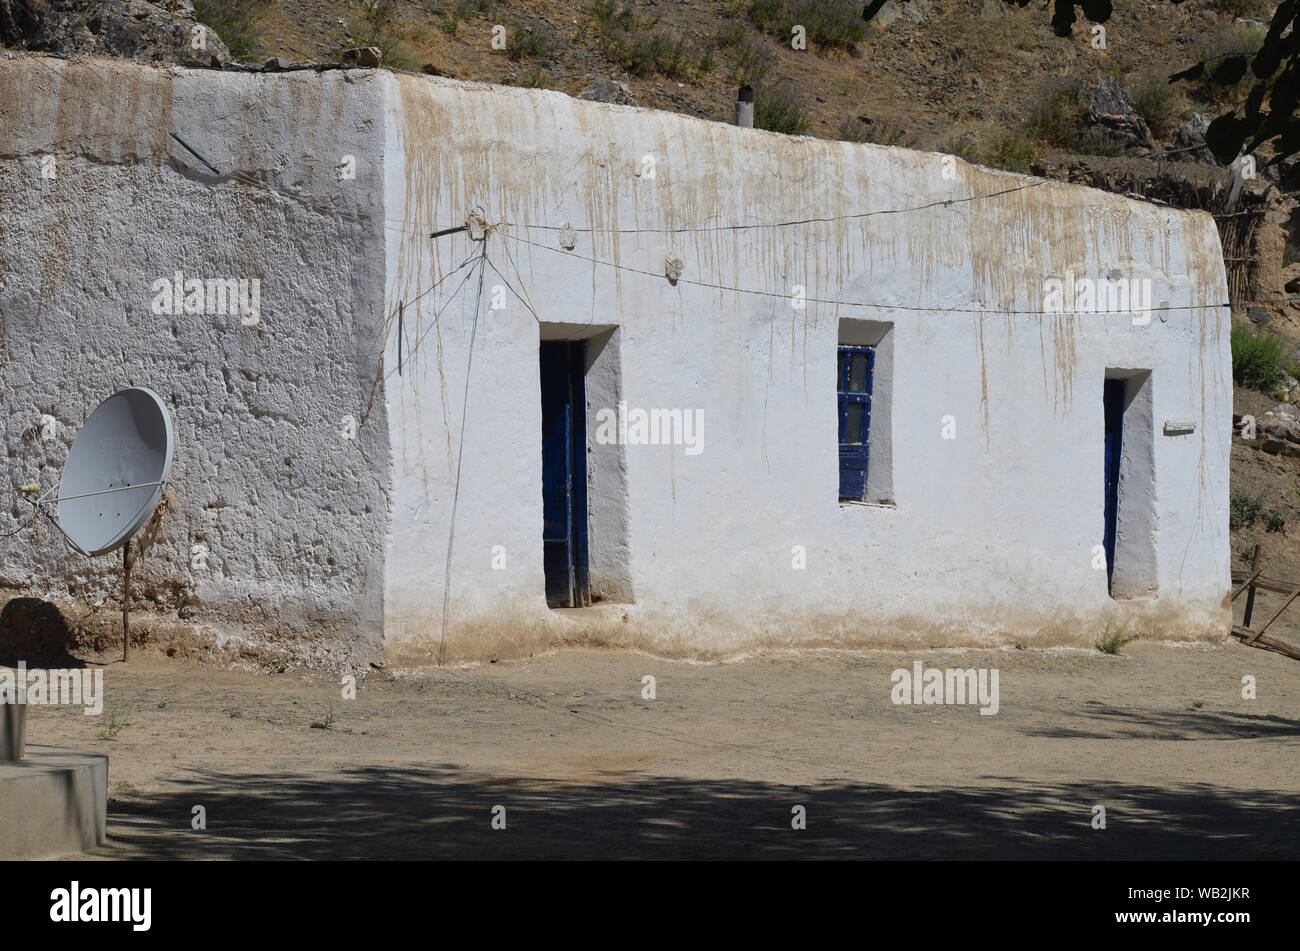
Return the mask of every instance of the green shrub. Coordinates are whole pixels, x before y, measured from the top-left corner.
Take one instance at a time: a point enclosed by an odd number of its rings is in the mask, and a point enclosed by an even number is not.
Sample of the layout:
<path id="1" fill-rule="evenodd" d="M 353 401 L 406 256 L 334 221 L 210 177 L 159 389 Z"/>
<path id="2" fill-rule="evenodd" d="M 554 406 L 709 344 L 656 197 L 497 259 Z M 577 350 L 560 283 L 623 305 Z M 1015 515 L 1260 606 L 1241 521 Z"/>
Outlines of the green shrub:
<path id="1" fill-rule="evenodd" d="M 939 148 L 940 152 L 954 155 L 968 162 L 979 163 L 978 149 L 974 137 L 967 133 L 949 139 Z"/>
<path id="2" fill-rule="evenodd" d="M 846 141 L 910 148 L 915 146 L 915 140 L 911 133 L 901 125 L 886 119 L 880 119 L 868 124 L 859 119 L 845 119 L 840 125 L 838 130 L 839 138 Z"/>
<path id="3" fill-rule="evenodd" d="M 1020 135 L 992 130 L 984 130 L 977 133 L 968 132 L 949 139 L 938 151 L 959 157 L 971 163 L 1023 174 L 1031 173 L 1033 163 L 1037 160 L 1037 150 L 1033 142 Z"/>
<path id="4" fill-rule="evenodd" d="M 748 15 L 750 19 L 759 30 L 769 33 L 782 29 L 782 35 L 793 25 L 793 21 L 786 18 L 786 11 L 790 4 L 781 0 L 756 0 L 749 4 Z"/>
<path id="5" fill-rule="evenodd" d="M 615 36 L 607 37 L 603 44 L 604 52 L 634 76 L 644 76 L 656 73 L 670 78 L 688 75 L 694 60 L 683 38 L 674 38 L 664 32 L 650 34 L 633 34 L 621 37 Z"/>
<path id="6" fill-rule="evenodd" d="M 548 56 L 555 45 L 553 36 L 547 30 L 518 26 L 509 29 L 506 50 L 508 59 L 514 63 L 522 59 L 536 59 Z"/>
<path id="7" fill-rule="evenodd" d="M 494 6 L 494 0 L 461 0 L 443 11 L 439 25 L 442 31 L 449 35 L 455 35 L 458 31 L 461 22 L 473 16 L 490 13 Z"/>
<path id="8" fill-rule="evenodd" d="M 414 71 L 419 67 L 420 61 L 410 49 L 403 42 L 387 32 L 370 30 L 365 32 L 349 34 L 347 41 L 346 48 L 365 47 L 374 47 L 380 50 L 383 65 L 398 69 Z"/>
<path id="9" fill-rule="evenodd" d="M 1090 111 L 1090 87 L 1079 79 L 1050 87 L 1043 101 L 1033 108 L 1024 124 L 1024 131 L 1035 140 L 1050 147 L 1069 150 L 1083 154 L 1115 157 L 1124 151 L 1122 144 L 1104 130 L 1089 126 L 1086 121 Z"/>
<path id="10" fill-rule="evenodd" d="M 1253 527 L 1257 522 L 1263 522 L 1266 532 L 1285 534 L 1286 518 L 1280 511 L 1265 508 L 1263 496 L 1252 496 L 1243 492 L 1231 492 L 1230 497 L 1229 513 L 1230 519 L 1230 531 Z M 1244 560 L 1249 561 L 1253 558 L 1253 549 L 1244 549 L 1241 553 Z"/>
<path id="11" fill-rule="evenodd" d="M 1280 337 L 1265 331 L 1255 331 L 1248 327 L 1240 326 L 1232 328 L 1230 337 L 1232 356 L 1233 381 L 1239 386 L 1264 391 L 1276 385 L 1292 368 L 1285 355 L 1285 346 Z"/>
<path id="12" fill-rule="evenodd" d="M 711 46 L 724 54 L 731 64 L 731 80 L 742 85 L 757 85 L 765 78 L 775 57 L 766 43 L 756 41 L 749 28 L 742 22 L 732 22 L 716 32 L 711 39 Z"/>
<path id="13" fill-rule="evenodd" d="M 719 30 L 713 35 L 712 40 L 714 47 L 729 52 L 734 52 L 750 42 L 750 32 L 743 23 L 733 22 Z"/>
<path id="14" fill-rule="evenodd" d="M 1201 43 L 1198 49 L 1201 58 L 1210 58 L 1243 54 L 1252 55 L 1259 50 L 1267 32 L 1267 28 L 1253 26 L 1243 23 L 1234 23 L 1219 30 Z"/>
<path id="15" fill-rule="evenodd" d="M 1123 144 L 1104 130 L 1090 128 L 1077 130 L 1072 143 L 1073 149 L 1081 154 L 1088 155 L 1113 157 L 1122 154 L 1125 150 Z"/>
<path id="16" fill-rule="evenodd" d="M 1023 174 L 1029 174 L 1033 163 L 1037 158 L 1037 151 L 1032 142 L 1020 136 L 1012 134 L 998 134 L 986 139 L 979 147 L 979 162 L 990 167 Z"/>
<path id="17" fill-rule="evenodd" d="M 754 0 L 749 7 L 748 14 L 751 21 L 761 31 L 786 44 L 792 40 L 792 28 L 797 25 L 804 26 L 808 40 L 822 47 L 850 50 L 864 38 L 866 30 L 861 14 L 861 6 L 838 0 Z"/>
<path id="18" fill-rule="evenodd" d="M 1262 45 L 1267 32 L 1263 27 L 1255 27 L 1242 23 L 1235 23 L 1221 30 L 1200 46 L 1196 58 L 1206 63 L 1206 73 L 1201 85 L 1211 98 L 1220 101 L 1236 97 L 1244 85 L 1256 81 L 1253 72 L 1249 69 L 1233 73 L 1234 62 L 1225 62 L 1228 58 L 1244 56 L 1249 60 L 1258 52 Z"/>
<path id="19" fill-rule="evenodd" d="M 1101 652 L 1114 655 L 1120 652 L 1121 647 L 1135 639 L 1129 632 L 1129 623 L 1120 624 L 1108 620 L 1103 631 L 1099 636 L 1095 646 Z"/>
<path id="20" fill-rule="evenodd" d="M 348 32 L 344 48 L 373 47 L 380 51 L 383 66 L 413 71 L 419 68 L 421 62 L 405 41 L 408 31 L 398 27 L 394 19 L 395 5 L 378 0 L 361 0 L 361 21 L 359 27 Z M 428 31 L 422 27 L 415 31 L 423 41 L 428 41 Z M 450 21 L 443 19 L 443 27 L 446 31 Z M 456 26 L 452 25 L 448 32 L 454 32 Z"/>
<path id="21" fill-rule="evenodd" d="M 786 82 L 774 87 L 755 89 L 754 112 L 754 124 L 756 128 L 788 134 L 801 134 L 805 132 L 809 124 L 803 113 L 803 105 L 793 87 Z"/>
<path id="22" fill-rule="evenodd" d="M 194 0 L 195 19 L 214 30 L 236 60 L 242 60 L 262 46 L 260 33 L 256 21 L 267 5 L 267 0 Z"/>
<path id="23" fill-rule="evenodd" d="M 630 7 L 621 6 L 612 0 L 595 0 L 591 8 L 591 14 L 601 32 L 628 31 L 640 29 L 647 25 L 634 13 Z"/>
<path id="24" fill-rule="evenodd" d="M 1249 18 L 1260 6 L 1258 0 L 1213 0 L 1214 7 L 1221 13 L 1235 17 Z"/>
<path id="25" fill-rule="evenodd" d="M 640 56 L 646 68 L 667 77 L 675 77 L 688 75 L 695 60 L 684 38 L 673 38 L 669 33 L 656 33 L 641 45 Z"/>
<path id="26" fill-rule="evenodd" d="M 383 0 L 360 0 L 360 5 L 362 9 L 362 13 L 373 29 L 382 29 L 388 24 L 392 17 L 394 6 Z"/>
<path id="27" fill-rule="evenodd" d="M 553 85 L 550 76 L 542 70 L 538 69 L 522 75 L 504 80 L 504 84 L 522 88 L 539 89 L 552 89 Z"/>
<path id="28" fill-rule="evenodd" d="M 1088 95 L 1086 87 L 1080 82 L 1075 81 L 1049 88 L 1045 100 L 1031 110 L 1029 119 L 1025 123 L 1026 132 L 1041 142 L 1052 147 L 1073 149 L 1080 134 L 1080 123 L 1088 109 Z"/>
<path id="29" fill-rule="evenodd" d="M 1230 494 L 1230 531 L 1252 527 L 1264 514 L 1263 498 L 1256 496 L 1251 496 L 1243 492 L 1235 491 Z"/>
<path id="30" fill-rule="evenodd" d="M 1126 90 L 1134 102 L 1136 108 L 1155 136 L 1164 137 L 1172 131 L 1179 117 L 1177 94 L 1165 78 L 1157 75 L 1145 75 L 1126 84 Z"/>
<path id="31" fill-rule="evenodd" d="M 124 711 L 109 709 L 108 723 L 105 729 L 99 733 L 99 738 L 107 740 L 115 740 L 122 730 L 132 724 L 132 711 Z"/>
<path id="32" fill-rule="evenodd" d="M 619 6 L 609 0 L 597 0 L 590 9 L 597 28 L 597 45 L 605 55 L 635 76 L 644 76 L 655 73 L 671 78 L 690 75 L 695 69 L 705 66 L 712 69 L 712 63 L 696 55 L 683 37 L 674 37 L 670 31 L 654 28 L 654 21 L 637 16 L 630 8 Z"/>
<path id="33" fill-rule="evenodd" d="M 739 85 L 760 85 L 768 74 L 774 61 L 774 55 L 770 49 L 761 42 L 756 40 L 741 26 L 742 34 L 740 41 L 729 47 L 727 51 L 732 64 L 731 79 Z"/>

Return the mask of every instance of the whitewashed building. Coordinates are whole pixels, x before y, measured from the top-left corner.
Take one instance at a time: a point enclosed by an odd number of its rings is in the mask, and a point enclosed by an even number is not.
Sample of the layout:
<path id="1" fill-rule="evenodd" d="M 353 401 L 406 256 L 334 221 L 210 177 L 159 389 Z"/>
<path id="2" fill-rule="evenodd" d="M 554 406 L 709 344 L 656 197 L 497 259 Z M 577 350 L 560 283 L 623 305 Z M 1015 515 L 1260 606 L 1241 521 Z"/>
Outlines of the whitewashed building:
<path id="1" fill-rule="evenodd" d="M 1224 269 L 1213 219 L 1092 190 L 978 168 L 944 155 L 780 135 L 564 95 L 367 70 L 258 74 L 20 58 L 0 61 L 0 369 L 11 475 L 52 484 L 77 426 L 102 397 L 127 384 L 147 384 L 170 401 L 179 436 L 168 507 L 136 572 L 153 610 L 215 637 L 279 644 L 333 660 L 515 657 L 565 640 L 709 657 L 765 646 L 1090 645 L 1109 621 L 1157 638 L 1222 638 L 1229 622 L 1228 472 L 1231 381 Z M 116 567 L 67 553 L 49 531 L 0 544 L 0 581 L 12 592 L 89 602 L 115 590 Z"/>

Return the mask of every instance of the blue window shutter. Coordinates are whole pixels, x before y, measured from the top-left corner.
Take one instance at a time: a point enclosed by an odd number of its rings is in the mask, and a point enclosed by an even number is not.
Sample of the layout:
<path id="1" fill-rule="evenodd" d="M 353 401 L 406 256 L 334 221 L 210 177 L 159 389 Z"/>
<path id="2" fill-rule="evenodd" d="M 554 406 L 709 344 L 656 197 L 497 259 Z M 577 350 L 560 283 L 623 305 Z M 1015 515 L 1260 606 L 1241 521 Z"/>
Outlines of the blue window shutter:
<path id="1" fill-rule="evenodd" d="M 838 348 L 837 379 L 840 476 L 839 496 L 841 500 L 861 501 L 865 499 L 868 469 L 871 402 L 874 379 L 875 347 L 842 346 Z"/>

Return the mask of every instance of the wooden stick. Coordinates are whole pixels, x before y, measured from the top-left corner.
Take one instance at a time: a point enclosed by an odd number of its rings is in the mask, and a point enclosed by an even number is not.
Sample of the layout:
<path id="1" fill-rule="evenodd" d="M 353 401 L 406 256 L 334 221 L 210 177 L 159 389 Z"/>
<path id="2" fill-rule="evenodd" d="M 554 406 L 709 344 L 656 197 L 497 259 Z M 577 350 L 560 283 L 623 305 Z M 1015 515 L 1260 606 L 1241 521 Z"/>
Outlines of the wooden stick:
<path id="1" fill-rule="evenodd" d="M 1261 571 L 1257 570 L 1243 581 L 1233 592 L 1229 601 L 1235 601 L 1238 596 L 1248 587 L 1250 587 L 1252 595 L 1254 590 L 1253 583 L 1259 578 Z M 1248 611 L 1253 605 L 1250 603 L 1251 599 L 1248 595 L 1247 606 Z"/>
<path id="2" fill-rule="evenodd" d="M 123 662 L 129 661 L 129 608 L 130 586 L 130 575 L 133 559 L 130 549 L 130 540 L 128 539 L 123 548 L 123 600 L 122 605 L 123 627 Z"/>
<path id="3" fill-rule="evenodd" d="M 1251 617 L 1253 610 L 1255 594 L 1255 586 L 1252 584 L 1248 595 L 1244 612 L 1243 623 L 1243 627 L 1249 628 Z M 1254 548 L 1254 552 L 1251 569 L 1255 572 L 1251 579 L 1252 583 L 1260 574 L 1259 566 L 1261 554 L 1261 545 L 1257 543 Z"/>
<path id="4" fill-rule="evenodd" d="M 1257 632 L 1251 632 L 1235 626 L 1232 632 L 1234 636 L 1241 638 L 1250 646 L 1273 650 L 1300 661 L 1300 650 L 1288 644 L 1271 638 L 1260 636 Z M 1253 633 L 1253 639 L 1248 638 Z"/>
<path id="5" fill-rule="evenodd" d="M 1296 590 L 1297 585 L 1261 575 L 1255 582 L 1253 587 L 1260 590 L 1286 595 L 1292 594 Z M 1240 572 L 1233 580 L 1238 583 L 1245 580 L 1249 575 Z"/>

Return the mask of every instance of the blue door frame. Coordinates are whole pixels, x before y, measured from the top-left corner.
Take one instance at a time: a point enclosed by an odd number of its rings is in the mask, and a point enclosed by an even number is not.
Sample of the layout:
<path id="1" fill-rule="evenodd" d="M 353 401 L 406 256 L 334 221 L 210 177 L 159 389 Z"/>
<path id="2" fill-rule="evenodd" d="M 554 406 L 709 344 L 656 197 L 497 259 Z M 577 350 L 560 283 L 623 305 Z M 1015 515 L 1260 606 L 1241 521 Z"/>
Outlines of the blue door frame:
<path id="1" fill-rule="evenodd" d="M 1104 385 L 1105 448 L 1104 459 L 1105 472 L 1104 531 L 1103 544 L 1105 552 L 1108 584 L 1108 591 L 1112 583 L 1115 560 L 1120 472 L 1122 453 L 1123 423 L 1126 392 L 1126 381 L 1122 379 L 1105 379 Z"/>
<path id="2" fill-rule="evenodd" d="M 542 341 L 539 354 L 542 408 L 544 552 L 546 602 L 552 607 L 577 607 L 590 605 L 587 533 L 587 472 L 584 371 L 585 367 L 585 344 L 581 341 Z"/>

